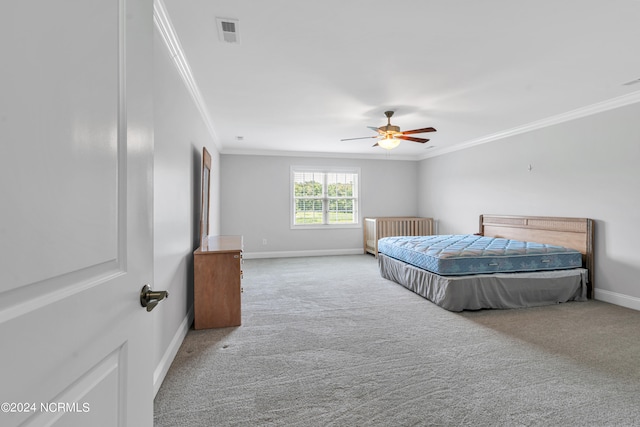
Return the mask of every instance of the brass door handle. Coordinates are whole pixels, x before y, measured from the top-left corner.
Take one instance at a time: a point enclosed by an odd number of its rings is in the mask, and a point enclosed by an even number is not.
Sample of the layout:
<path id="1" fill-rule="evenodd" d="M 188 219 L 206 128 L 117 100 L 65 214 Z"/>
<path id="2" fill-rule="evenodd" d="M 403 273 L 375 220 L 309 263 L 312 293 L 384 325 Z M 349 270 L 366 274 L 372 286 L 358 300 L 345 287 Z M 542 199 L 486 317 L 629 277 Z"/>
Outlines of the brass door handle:
<path id="1" fill-rule="evenodd" d="M 147 311 L 149 312 L 162 300 L 169 297 L 168 291 L 152 291 L 149 285 L 145 284 L 141 290 L 140 295 L 140 303 L 142 307 L 146 307 Z"/>

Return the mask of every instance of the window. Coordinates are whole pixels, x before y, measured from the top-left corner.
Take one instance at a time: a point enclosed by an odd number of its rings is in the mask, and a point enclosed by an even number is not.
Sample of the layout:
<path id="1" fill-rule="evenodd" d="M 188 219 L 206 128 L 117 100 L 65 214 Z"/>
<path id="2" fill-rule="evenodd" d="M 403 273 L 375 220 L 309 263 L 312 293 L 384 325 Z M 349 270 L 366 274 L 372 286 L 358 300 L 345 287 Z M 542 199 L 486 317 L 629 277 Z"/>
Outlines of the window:
<path id="1" fill-rule="evenodd" d="M 324 168 L 292 167 L 291 172 L 292 227 L 299 228 L 330 227 L 348 227 L 359 226 L 359 201 L 358 197 L 359 189 L 359 169 L 353 168 L 346 169 Z"/>

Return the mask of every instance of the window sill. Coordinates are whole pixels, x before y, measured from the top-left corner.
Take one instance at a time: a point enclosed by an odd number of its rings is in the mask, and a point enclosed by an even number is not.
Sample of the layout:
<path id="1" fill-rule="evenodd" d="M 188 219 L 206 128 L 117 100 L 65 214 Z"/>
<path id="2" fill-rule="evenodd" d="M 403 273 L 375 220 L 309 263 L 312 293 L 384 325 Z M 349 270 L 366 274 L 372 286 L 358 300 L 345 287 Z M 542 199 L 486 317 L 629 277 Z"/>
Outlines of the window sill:
<path id="1" fill-rule="evenodd" d="M 293 230 L 323 229 L 361 229 L 363 225 L 359 224 L 315 224 L 311 225 L 292 225 L 289 227 Z"/>

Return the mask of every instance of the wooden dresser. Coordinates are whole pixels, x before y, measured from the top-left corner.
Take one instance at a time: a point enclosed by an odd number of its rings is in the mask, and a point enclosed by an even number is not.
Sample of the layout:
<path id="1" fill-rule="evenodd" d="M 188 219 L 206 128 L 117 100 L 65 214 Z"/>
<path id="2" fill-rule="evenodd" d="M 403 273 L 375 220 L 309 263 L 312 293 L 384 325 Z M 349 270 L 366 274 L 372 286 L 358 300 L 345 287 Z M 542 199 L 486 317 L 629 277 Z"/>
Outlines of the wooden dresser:
<path id="1" fill-rule="evenodd" d="M 241 325 L 241 289 L 242 268 L 242 236 L 208 236 L 201 247 L 194 252 L 194 329 L 219 328 Z"/>

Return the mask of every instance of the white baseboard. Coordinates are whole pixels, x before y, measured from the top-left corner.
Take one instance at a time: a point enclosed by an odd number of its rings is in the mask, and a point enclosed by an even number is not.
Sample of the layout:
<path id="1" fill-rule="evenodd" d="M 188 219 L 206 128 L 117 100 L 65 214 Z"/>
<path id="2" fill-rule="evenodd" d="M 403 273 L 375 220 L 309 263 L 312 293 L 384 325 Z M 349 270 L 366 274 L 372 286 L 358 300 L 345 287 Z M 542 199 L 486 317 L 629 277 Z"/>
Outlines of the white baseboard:
<path id="1" fill-rule="evenodd" d="M 365 253 L 363 248 L 359 248 L 355 249 L 345 249 L 323 250 L 290 251 L 257 252 L 243 252 L 243 258 L 246 259 L 269 258 L 279 258 L 302 257 L 321 256 L 344 255 L 356 255 Z"/>
<path id="2" fill-rule="evenodd" d="M 600 290 L 596 288 L 594 291 L 594 299 L 610 303 L 632 309 L 640 311 L 640 298 L 630 296 L 614 292 L 604 290 Z"/>
<path id="3" fill-rule="evenodd" d="M 184 319 L 181 323 L 165 353 L 154 371 L 153 379 L 154 397 L 157 393 L 178 351 L 188 332 L 193 321 L 193 306 L 192 306 Z"/>

